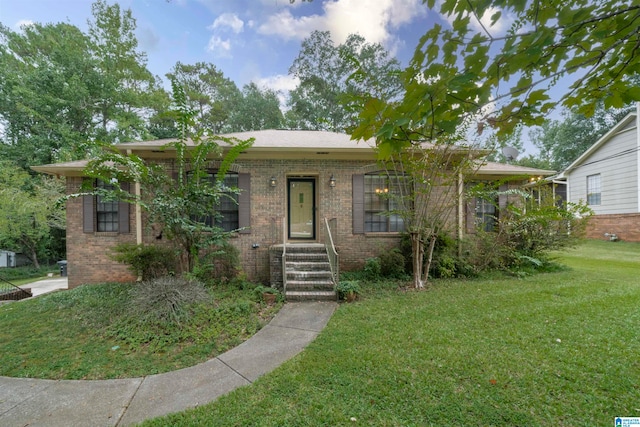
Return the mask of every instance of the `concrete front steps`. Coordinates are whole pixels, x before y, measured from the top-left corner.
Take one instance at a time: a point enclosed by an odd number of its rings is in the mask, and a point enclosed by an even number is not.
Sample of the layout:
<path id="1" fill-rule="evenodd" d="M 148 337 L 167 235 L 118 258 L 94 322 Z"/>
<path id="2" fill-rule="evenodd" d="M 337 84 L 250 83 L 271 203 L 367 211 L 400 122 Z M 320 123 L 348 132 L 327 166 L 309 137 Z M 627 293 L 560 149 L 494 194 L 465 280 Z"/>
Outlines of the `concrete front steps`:
<path id="1" fill-rule="evenodd" d="M 285 271 L 287 284 L 285 297 L 289 301 L 301 301 L 305 300 L 322 301 L 335 301 L 337 298 L 334 288 L 334 284 L 329 262 L 324 244 L 287 244 L 286 248 L 285 263 Z"/>

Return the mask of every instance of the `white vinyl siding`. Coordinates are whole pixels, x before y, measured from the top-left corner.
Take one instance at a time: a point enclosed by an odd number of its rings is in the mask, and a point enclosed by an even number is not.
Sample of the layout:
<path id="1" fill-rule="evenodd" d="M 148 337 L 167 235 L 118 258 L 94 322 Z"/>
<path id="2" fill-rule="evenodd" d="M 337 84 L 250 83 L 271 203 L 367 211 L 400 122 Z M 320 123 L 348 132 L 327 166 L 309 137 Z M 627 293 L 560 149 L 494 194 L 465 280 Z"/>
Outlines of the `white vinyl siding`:
<path id="1" fill-rule="evenodd" d="M 575 203 L 580 201 L 587 202 L 588 189 L 587 184 L 589 176 L 600 175 L 600 205 L 589 205 L 595 214 L 633 213 L 638 212 L 638 163 L 636 127 L 631 127 L 624 130 L 614 135 L 579 165 L 568 174 L 568 200 Z"/>

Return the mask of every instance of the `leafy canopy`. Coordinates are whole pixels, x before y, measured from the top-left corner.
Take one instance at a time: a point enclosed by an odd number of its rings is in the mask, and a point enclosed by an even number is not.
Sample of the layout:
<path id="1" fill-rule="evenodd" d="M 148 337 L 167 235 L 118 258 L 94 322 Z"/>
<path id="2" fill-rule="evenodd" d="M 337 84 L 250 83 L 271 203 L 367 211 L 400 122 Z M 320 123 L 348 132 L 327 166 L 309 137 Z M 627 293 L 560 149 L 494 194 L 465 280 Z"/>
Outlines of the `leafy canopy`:
<path id="1" fill-rule="evenodd" d="M 558 102 L 588 116 L 594 112 L 595 100 L 602 100 L 606 107 L 621 107 L 627 103 L 640 100 L 640 89 L 628 77 L 640 72 L 640 5 L 633 1 L 615 0 L 594 2 L 587 0 L 569 0 L 561 2 L 508 0 L 488 1 L 424 0 L 430 8 L 440 13 L 442 21 L 424 34 L 404 75 L 405 96 L 399 104 L 388 104 L 374 98 L 369 100 L 361 117 L 365 120 L 354 136 L 359 137 L 375 136 L 396 147 L 406 144 L 406 138 L 435 140 L 475 121 L 479 132 L 489 125 L 500 133 L 509 133 L 517 124 L 532 125 L 541 124 L 545 117 Z M 559 93 L 554 100 L 554 90 Z"/>

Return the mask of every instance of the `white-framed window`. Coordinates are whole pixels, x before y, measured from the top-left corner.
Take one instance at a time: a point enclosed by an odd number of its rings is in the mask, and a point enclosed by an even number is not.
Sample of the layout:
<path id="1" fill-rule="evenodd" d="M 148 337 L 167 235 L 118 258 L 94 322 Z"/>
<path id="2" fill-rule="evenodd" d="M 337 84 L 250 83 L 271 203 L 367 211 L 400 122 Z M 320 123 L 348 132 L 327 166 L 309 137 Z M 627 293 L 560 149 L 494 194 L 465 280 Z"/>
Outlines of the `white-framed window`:
<path id="1" fill-rule="evenodd" d="M 601 205 L 601 174 L 595 174 L 587 176 L 587 205 Z"/>

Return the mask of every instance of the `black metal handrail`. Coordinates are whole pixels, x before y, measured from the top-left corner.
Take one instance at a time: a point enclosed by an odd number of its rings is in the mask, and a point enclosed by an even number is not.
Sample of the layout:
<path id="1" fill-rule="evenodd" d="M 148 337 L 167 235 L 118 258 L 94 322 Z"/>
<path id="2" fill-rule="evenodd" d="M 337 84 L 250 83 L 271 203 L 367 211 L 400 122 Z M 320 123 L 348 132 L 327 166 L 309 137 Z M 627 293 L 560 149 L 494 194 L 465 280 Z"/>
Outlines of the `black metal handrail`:
<path id="1" fill-rule="evenodd" d="M 32 294 L 29 290 L 23 289 L 5 279 L 0 277 L 0 301 L 19 300 L 31 297 Z"/>

